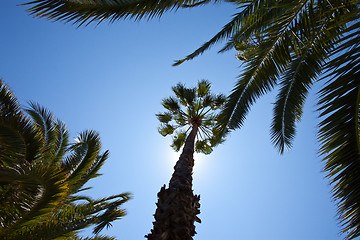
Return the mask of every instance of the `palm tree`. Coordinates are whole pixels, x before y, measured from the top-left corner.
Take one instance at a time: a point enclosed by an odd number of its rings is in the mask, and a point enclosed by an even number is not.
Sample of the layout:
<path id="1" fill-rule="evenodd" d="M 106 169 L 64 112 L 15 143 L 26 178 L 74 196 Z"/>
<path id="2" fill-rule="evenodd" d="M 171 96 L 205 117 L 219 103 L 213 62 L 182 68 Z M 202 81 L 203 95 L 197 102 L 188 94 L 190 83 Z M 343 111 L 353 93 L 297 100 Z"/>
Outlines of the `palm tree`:
<path id="1" fill-rule="evenodd" d="M 296 1 L 274 0 L 224 0 L 234 4 L 239 10 L 228 23 L 212 38 L 186 57 L 175 62 L 175 66 L 199 56 L 219 41 L 228 40 L 220 52 L 235 48 L 239 51 L 238 58 L 244 62 L 244 68 L 229 97 L 222 114 L 220 128 L 224 131 L 241 127 L 251 107 L 259 97 L 279 86 L 280 88 L 276 101 L 271 129 L 272 141 L 281 153 L 291 148 L 296 131 L 296 123 L 302 118 L 302 111 L 306 97 L 313 84 L 318 81 L 323 82 L 323 87 L 320 91 L 318 110 L 321 120 L 319 132 L 320 150 L 325 163 L 325 167 L 333 187 L 333 195 L 338 204 L 338 211 L 344 225 L 343 231 L 347 233 L 347 239 L 353 239 L 360 236 L 360 178 L 358 173 L 360 169 L 359 108 L 360 101 L 359 72 L 360 65 L 358 60 L 360 27 L 359 18 L 359 0 L 300 0 Z M 154 1 L 136 0 L 130 1 L 114 0 L 110 1 L 92 0 L 65 1 L 61 0 L 39 0 L 31 3 L 30 13 L 39 17 L 70 22 L 80 25 L 92 22 L 108 20 L 112 22 L 126 18 L 137 19 L 159 17 L 166 11 L 189 7 L 195 7 L 217 1 L 204 0 L 200 1 L 178 1 L 162 0 Z"/>
<path id="2" fill-rule="evenodd" d="M 252 104 L 261 96 L 279 86 L 279 91 L 274 107 L 274 114 L 271 129 L 271 137 L 274 144 L 281 153 L 286 149 L 291 148 L 296 131 L 296 124 L 301 118 L 305 101 L 309 91 L 315 82 L 322 82 L 322 88 L 319 92 L 318 111 L 321 120 L 318 137 L 321 144 L 320 152 L 325 163 L 325 170 L 333 187 L 333 196 L 338 205 L 338 213 L 343 224 L 343 232 L 347 234 L 347 239 L 354 239 L 360 237 L 360 192 L 358 187 L 360 183 L 360 129 L 359 116 L 360 108 L 359 53 L 360 31 L 358 1 L 265 1 L 257 6 L 254 1 L 247 5 L 242 12 L 241 24 L 224 49 L 234 47 L 239 50 L 239 55 L 244 61 L 244 70 L 230 95 L 221 115 L 221 128 L 225 130 L 240 128 Z"/>
<path id="3" fill-rule="evenodd" d="M 64 124 L 58 120 L 47 110 L 37 104 L 31 103 L 25 114 L 14 95 L 1 79 L 0 81 L 0 226 L 0 238 L 9 240 L 26 239 L 84 239 L 78 236 L 78 231 L 89 226 L 94 226 L 93 234 L 97 234 L 105 227 L 110 226 L 113 221 L 126 215 L 125 210 L 120 208 L 122 204 L 129 200 L 129 193 L 124 193 L 100 199 L 94 199 L 79 193 L 85 190 L 84 185 L 91 179 L 99 176 L 98 172 L 108 156 L 108 151 L 101 153 L 101 146 L 99 136 L 95 131 L 83 131 L 72 145 L 68 141 L 69 135 Z M 105 236 L 96 236 L 85 239 L 99 239 L 108 240 L 114 238 Z"/>
<path id="4" fill-rule="evenodd" d="M 217 121 L 216 110 L 220 109 L 224 103 L 226 98 L 222 95 L 210 95 L 210 89 L 211 85 L 207 80 L 199 81 L 196 88 L 187 88 L 182 84 L 178 84 L 172 88 L 176 96 L 163 99 L 162 104 L 167 111 L 156 115 L 160 122 L 159 133 L 164 136 L 173 135 L 171 147 L 176 151 L 179 151 L 183 145 L 182 152 L 174 168 L 174 172 L 169 183 L 169 188 L 163 186 L 158 194 L 158 198 L 157 209 L 154 216 L 155 220 L 152 231 L 146 237 L 151 240 L 190 240 L 196 234 L 194 222 L 202 222 L 196 215 L 200 213 L 199 208 L 199 196 L 193 194 L 192 185 L 192 175 L 194 163 L 193 155 L 194 151 L 206 154 L 210 154 L 215 146 L 225 139 L 215 142 L 216 128 Z"/>

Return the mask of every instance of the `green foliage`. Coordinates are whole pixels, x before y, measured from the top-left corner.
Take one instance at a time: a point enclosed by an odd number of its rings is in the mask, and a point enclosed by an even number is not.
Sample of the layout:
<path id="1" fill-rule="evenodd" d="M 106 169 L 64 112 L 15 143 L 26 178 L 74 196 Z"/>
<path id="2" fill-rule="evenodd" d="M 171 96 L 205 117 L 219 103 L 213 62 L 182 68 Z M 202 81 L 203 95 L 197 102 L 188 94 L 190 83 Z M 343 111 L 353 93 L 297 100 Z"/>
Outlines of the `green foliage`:
<path id="1" fill-rule="evenodd" d="M 190 129 L 196 126 L 197 128 L 197 140 L 195 144 L 195 151 L 207 154 L 211 153 L 213 148 L 212 147 L 225 140 L 225 136 L 215 135 L 213 133 L 222 133 L 219 131 L 215 131 L 218 119 L 217 113 L 225 103 L 226 98 L 223 94 L 216 95 L 212 95 L 210 91 L 211 85 L 209 81 L 205 80 L 200 80 L 195 88 L 187 88 L 182 84 L 180 83 L 173 87 L 172 89 L 176 97 L 170 97 L 162 100 L 162 105 L 170 112 L 160 113 L 156 115 L 160 122 L 159 133 L 164 136 L 171 135 L 173 134 L 173 140 L 171 146 L 175 151 L 179 151 L 184 144 Z"/>
<path id="2" fill-rule="evenodd" d="M 171 145 L 171 146 L 175 151 L 179 151 L 184 144 L 186 139 L 186 132 L 184 131 L 178 131 L 178 133 L 177 131 L 173 137 L 173 141 Z"/>
<path id="3" fill-rule="evenodd" d="M 238 51 L 238 58 L 243 61 L 243 70 L 217 120 L 218 127 L 215 131 L 217 137 L 209 141 L 215 143 L 221 142 L 221 137 L 231 129 L 236 129 L 242 126 L 251 107 L 258 98 L 279 86 L 280 88 L 274 107 L 274 114 L 271 129 L 271 138 L 280 153 L 291 147 L 296 133 L 296 124 L 301 118 L 306 97 L 314 82 L 323 81 L 324 85 L 319 94 L 319 111 L 321 119 L 319 139 L 322 145 L 321 150 L 329 175 L 334 186 L 334 197 L 339 203 L 339 213 L 343 220 L 344 230 L 350 240 L 360 236 L 360 196 L 358 188 L 359 182 L 358 178 L 360 149 L 359 130 L 359 109 L 360 95 L 358 70 L 359 34 L 359 0 L 303 0 L 295 1 L 281 0 L 277 1 L 265 0 L 235 0 L 231 1 L 239 10 L 227 24 L 212 38 L 186 57 L 176 61 L 173 65 L 178 65 L 202 54 L 220 41 L 227 40 L 220 52 L 234 49 Z M 218 1 L 153 1 L 137 0 L 131 1 L 113 0 L 109 1 L 93 0 L 64 1 L 60 0 L 38 0 L 31 3 L 30 13 L 39 17 L 70 22 L 80 25 L 94 21 L 100 22 L 104 20 L 114 21 L 126 18 L 137 19 L 159 17 L 165 12 L 185 7 L 194 7 Z M 188 111 L 183 112 L 168 110 L 176 115 L 192 114 L 203 106 L 210 106 L 213 99 L 204 97 L 203 101 Z M 189 104 L 191 93 L 177 104 Z M 320 76 L 326 71 L 327 79 Z M 6 136 L 11 136 L 11 131 L 6 131 Z M 200 95 L 205 87 L 201 86 Z M 25 152 L 31 156 L 33 152 Z"/>
<path id="4" fill-rule="evenodd" d="M 252 1 L 243 5 L 241 23 L 235 28 L 228 44 L 229 48 L 239 42 L 238 50 L 245 51 L 242 55 L 246 57 L 244 64 L 245 68 L 234 88 L 221 114 L 221 129 L 226 130 L 227 127 L 234 129 L 241 127 L 250 108 L 259 97 L 272 90 L 276 86 L 281 86 L 274 106 L 274 114 L 271 130 L 272 141 L 281 153 L 287 148 L 291 148 L 296 132 L 296 124 L 301 118 L 306 97 L 314 82 L 320 77 L 319 81 L 324 81 L 323 87 L 319 93 L 319 110 L 321 121 L 319 135 L 319 139 L 322 145 L 320 151 L 326 164 L 325 168 L 334 187 L 334 198 L 339 205 L 338 212 L 342 220 L 344 229 L 348 239 L 354 239 L 360 237 L 360 196 L 358 188 L 360 181 L 358 173 L 360 169 L 359 118 L 360 101 L 359 72 L 359 35 L 360 31 L 358 1 Z M 245 48 L 240 45 L 249 43 L 252 48 Z M 326 72 L 326 76 L 320 75 Z"/>
<path id="5" fill-rule="evenodd" d="M 169 124 L 161 124 L 158 129 L 159 133 L 163 136 L 165 136 L 173 134 L 175 130 L 175 127 Z"/>
<path id="6" fill-rule="evenodd" d="M 31 103 L 30 108 L 25 110 L 27 114 L 22 111 L 15 97 L 1 79 L 0 84 L 0 196 L 0 238 L 9 240 L 14 239 L 82 239 L 77 236 L 78 231 L 90 226 L 94 226 L 94 234 L 111 225 L 111 222 L 122 217 L 127 213 L 120 206 L 130 199 L 129 193 L 125 193 L 98 200 L 78 195 L 87 181 L 98 176 L 98 171 L 108 156 L 108 151 L 101 153 L 101 146 L 98 133 L 91 131 L 82 132 L 74 144 L 69 144 L 69 135 L 64 123 L 55 119 L 51 112 L 37 104 Z M 113 239 L 109 237 L 95 237 L 86 239 Z"/>
<path id="7" fill-rule="evenodd" d="M 184 0 L 180 1 L 176 0 L 108 0 L 78 0 L 74 1 L 60 0 L 34 0 L 23 5 L 33 5 L 28 10 L 33 16 L 46 18 L 50 20 L 70 22 L 80 26 L 84 24 L 88 24 L 95 21 L 99 23 L 106 20 L 112 23 L 112 22 L 123 19 L 130 19 L 139 20 L 144 18 L 151 19 L 155 17 L 161 17 L 165 12 L 179 9 L 180 8 L 187 8 L 199 6 L 211 2 L 208 0 Z"/>

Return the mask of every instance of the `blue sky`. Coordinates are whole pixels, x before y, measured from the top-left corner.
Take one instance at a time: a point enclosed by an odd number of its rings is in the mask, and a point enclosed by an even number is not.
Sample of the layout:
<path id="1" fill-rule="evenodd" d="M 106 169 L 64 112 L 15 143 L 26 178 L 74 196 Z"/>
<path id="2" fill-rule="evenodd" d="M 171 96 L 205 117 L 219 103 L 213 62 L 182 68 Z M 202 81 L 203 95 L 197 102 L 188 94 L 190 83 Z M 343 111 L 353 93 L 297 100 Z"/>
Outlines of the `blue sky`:
<path id="1" fill-rule="evenodd" d="M 214 93 L 229 93 L 241 70 L 240 63 L 235 57 L 234 50 L 223 54 L 217 54 L 221 44 L 192 61 L 176 67 L 171 66 L 174 60 L 182 58 L 210 38 L 228 21 L 236 10 L 231 4 L 219 4 L 165 14 L 161 20 L 135 22 L 127 21 L 77 28 L 71 24 L 55 23 L 30 17 L 23 11 L 27 8 L 15 5 L 25 1 L 0 1 L 0 75 L 16 94 L 23 105 L 27 107 L 27 101 L 35 101 L 48 108 L 60 119 L 65 122 L 74 138 L 82 130 L 93 129 L 100 132 L 104 151 L 110 149 L 110 157 L 102 169 L 103 175 L 88 184 L 94 188 L 87 193 L 97 198 L 127 191 L 133 192 L 134 198 L 125 206 L 129 215 L 114 223 L 113 227 L 102 233 L 128 240 L 142 239 L 151 230 L 157 193 L 163 185 L 169 182 L 178 155 L 170 147 L 170 140 L 157 133 L 158 124 L 155 114 L 162 111 L 161 99 L 171 94 L 171 87 L 181 81 L 191 88 L 199 79 L 207 79 L 212 82 Z M 303 118 L 299 125 L 293 149 L 281 156 L 271 144 L 269 131 L 272 115 L 272 104 L 275 100 L 275 93 L 269 94 L 259 100 L 250 113 L 243 128 L 232 133 L 224 144 L 216 148 L 211 155 L 195 155 L 194 192 L 201 195 L 201 224 L 196 225 L 197 234 L 195 240 L 333 240 L 342 238 L 337 220 L 335 203 L 331 199 L 331 189 L 322 169 L 323 165 L 318 155 L 316 108 L 315 90 L 313 89 L 306 104 Z"/>

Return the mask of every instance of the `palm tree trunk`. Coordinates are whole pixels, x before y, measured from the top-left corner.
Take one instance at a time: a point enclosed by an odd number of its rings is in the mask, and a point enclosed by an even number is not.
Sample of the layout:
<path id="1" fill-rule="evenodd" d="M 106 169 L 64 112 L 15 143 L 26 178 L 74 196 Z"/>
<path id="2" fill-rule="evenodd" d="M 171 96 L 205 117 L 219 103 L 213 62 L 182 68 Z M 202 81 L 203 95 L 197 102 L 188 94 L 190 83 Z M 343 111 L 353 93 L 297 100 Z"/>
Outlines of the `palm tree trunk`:
<path id="1" fill-rule="evenodd" d="M 164 185 L 158 194 L 158 198 L 157 209 L 154 215 L 155 219 L 151 233 L 145 236 L 150 240 L 192 240 L 194 235 L 196 234 L 195 229 L 194 222 L 202 222 L 196 215 L 200 213 L 199 204 L 200 197 L 193 194 L 192 185 L 192 174 L 194 163 L 193 155 L 194 151 L 195 138 L 198 130 L 198 126 L 193 126 L 192 130 L 187 138 L 182 152 L 174 168 L 174 172 L 170 181 L 168 190 Z"/>

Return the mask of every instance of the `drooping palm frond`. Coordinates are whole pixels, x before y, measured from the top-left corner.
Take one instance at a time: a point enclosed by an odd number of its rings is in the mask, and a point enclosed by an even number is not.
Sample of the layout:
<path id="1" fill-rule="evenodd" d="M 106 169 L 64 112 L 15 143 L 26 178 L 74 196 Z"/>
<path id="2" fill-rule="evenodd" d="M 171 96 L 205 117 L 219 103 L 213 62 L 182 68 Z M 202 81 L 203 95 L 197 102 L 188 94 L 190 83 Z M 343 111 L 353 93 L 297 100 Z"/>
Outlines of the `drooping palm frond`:
<path id="1" fill-rule="evenodd" d="M 211 1 L 203 0 L 181 0 L 183 1 L 175 0 L 106 0 L 108 1 L 100 0 L 37 0 L 23 4 L 32 6 L 27 10 L 32 16 L 45 18 L 50 20 L 70 22 L 79 26 L 93 22 L 101 23 L 103 21 L 108 21 L 111 23 L 123 19 L 132 19 L 139 20 L 144 18 L 149 19 L 162 16 L 165 12 L 179 9 L 183 7 L 186 8 L 200 6 L 208 3 Z"/>
<path id="2" fill-rule="evenodd" d="M 359 175 L 360 167 L 360 81 L 360 23 L 357 21 L 351 21 L 344 31 L 343 36 L 339 41 L 341 45 L 337 50 L 332 53 L 335 57 L 327 64 L 325 69 L 330 73 L 324 79 L 328 80 L 324 87 L 320 92 L 319 110 L 321 119 L 319 135 L 319 139 L 322 145 L 320 153 L 324 156 L 325 168 L 331 181 L 334 186 L 334 198 L 339 204 L 338 211 L 344 226 L 344 230 L 347 234 L 348 239 L 357 239 L 360 235 L 360 197 L 359 190 L 360 179 Z M 360 11 L 353 15 L 348 13 L 350 20 L 356 20 Z"/>
<path id="3" fill-rule="evenodd" d="M 22 111 L 15 97 L 3 81 L 0 81 L 0 223 L 0 239 L 76 239 L 78 231 L 89 226 L 95 226 L 97 234 L 105 227 L 110 226 L 111 222 L 125 215 L 125 211 L 121 208 L 122 204 L 129 200 L 129 193 L 121 194 L 98 200 L 93 200 L 89 197 L 73 195 L 85 189 L 80 189 L 87 181 L 99 175 L 98 171 L 108 156 L 108 151 L 100 152 L 101 146 L 99 136 L 95 131 L 86 131 L 80 134 L 77 142 L 69 147 L 68 140 L 68 133 L 64 124 L 60 121 L 55 119 L 51 112 L 37 104 L 30 104 L 30 108 L 26 109 L 27 115 Z M 69 158 L 65 158 L 69 153 Z"/>
<path id="4" fill-rule="evenodd" d="M 0 166 L 7 166 L 18 165 L 20 160 L 30 162 L 37 157 L 39 149 L 41 145 L 41 141 L 39 137 L 26 116 L 21 111 L 19 103 L 14 95 L 1 78 L 0 80 L 0 141 L 2 144 L 2 149 L 0 152 Z"/>
<path id="5" fill-rule="evenodd" d="M 271 128 L 271 137 L 275 146 L 278 148 L 282 154 L 285 148 L 291 148 L 295 134 L 296 122 L 301 120 L 302 110 L 307 94 L 313 83 L 321 72 L 323 65 L 329 54 L 334 48 L 339 35 L 339 30 L 333 27 L 330 20 L 331 16 L 325 16 L 324 9 L 314 8 L 311 2 L 307 9 L 301 13 L 289 31 L 297 33 L 293 38 L 290 47 L 294 50 L 290 66 L 282 75 L 280 84 L 281 88 L 277 97 L 277 100 L 275 104 L 273 122 Z M 329 38 L 330 33 L 333 37 Z M 327 17 L 327 21 L 323 20 Z"/>
<path id="6" fill-rule="evenodd" d="M 261 34 L 263 39 L 258 43 L 258 47 L 252 50 L 250 59 L 246 64 L 242 74 L 241 74 L 237 83 L 228 98 L 228 101 L 221 115 L 222 129 L 225 130 L 226 126 L 232 129 L 239 128 L 243 123 L 251 105 L 262 95 L 273 89 L 282 73 L 288 68 L 291 60 L 291 54 L 289 46 L 291 47 L 292 35 L 289 31 L 293 23 L 301 12 L 306 10 L 308 6 L 306 1 L 302 1 L 301 4 L 289 4 L 288 8 L 281 4 L 276 11 L 279 21 L 271 25 L 266 29 L 254 29 L 252 33 L 257 34 L 262 31 L 265 32 Z M 262 21 L 268 22 L 270 19 L 263 19 Z M 275 14 L 269 14 L 272 19 Z"/>
<path id="7" fill-rule="evenodd" d="M 259 0 L 255 1 L 241 1 L 230 1 L 238 5 L 240 12 L 235 14 L 232 20 L 223 27 L 217 34 L 204 44 L 193 52 L 182 59 L 176 60 L 173 66 L 179 65 L 186 61 L 188 61 L 202 54 L 206 51 L 210 49 L 212 46 L 221 41 L 230 39 L 227 45 L 229 45 L 232 40 L 231 39 L 235 37 L 239 33 L 239 29 L 247 29 L 250 34 L 256 27 L 260 27 L 258 18 L 263 18 L 260 16 L 264 15 L 269 14 L 268 10 L 264 5 L 266 5 L 266 1 Z M 220 52 L 230 48 L 229 46 L 225 46 Z M 244 34 L 244 31 L 241 32 Z"/>

